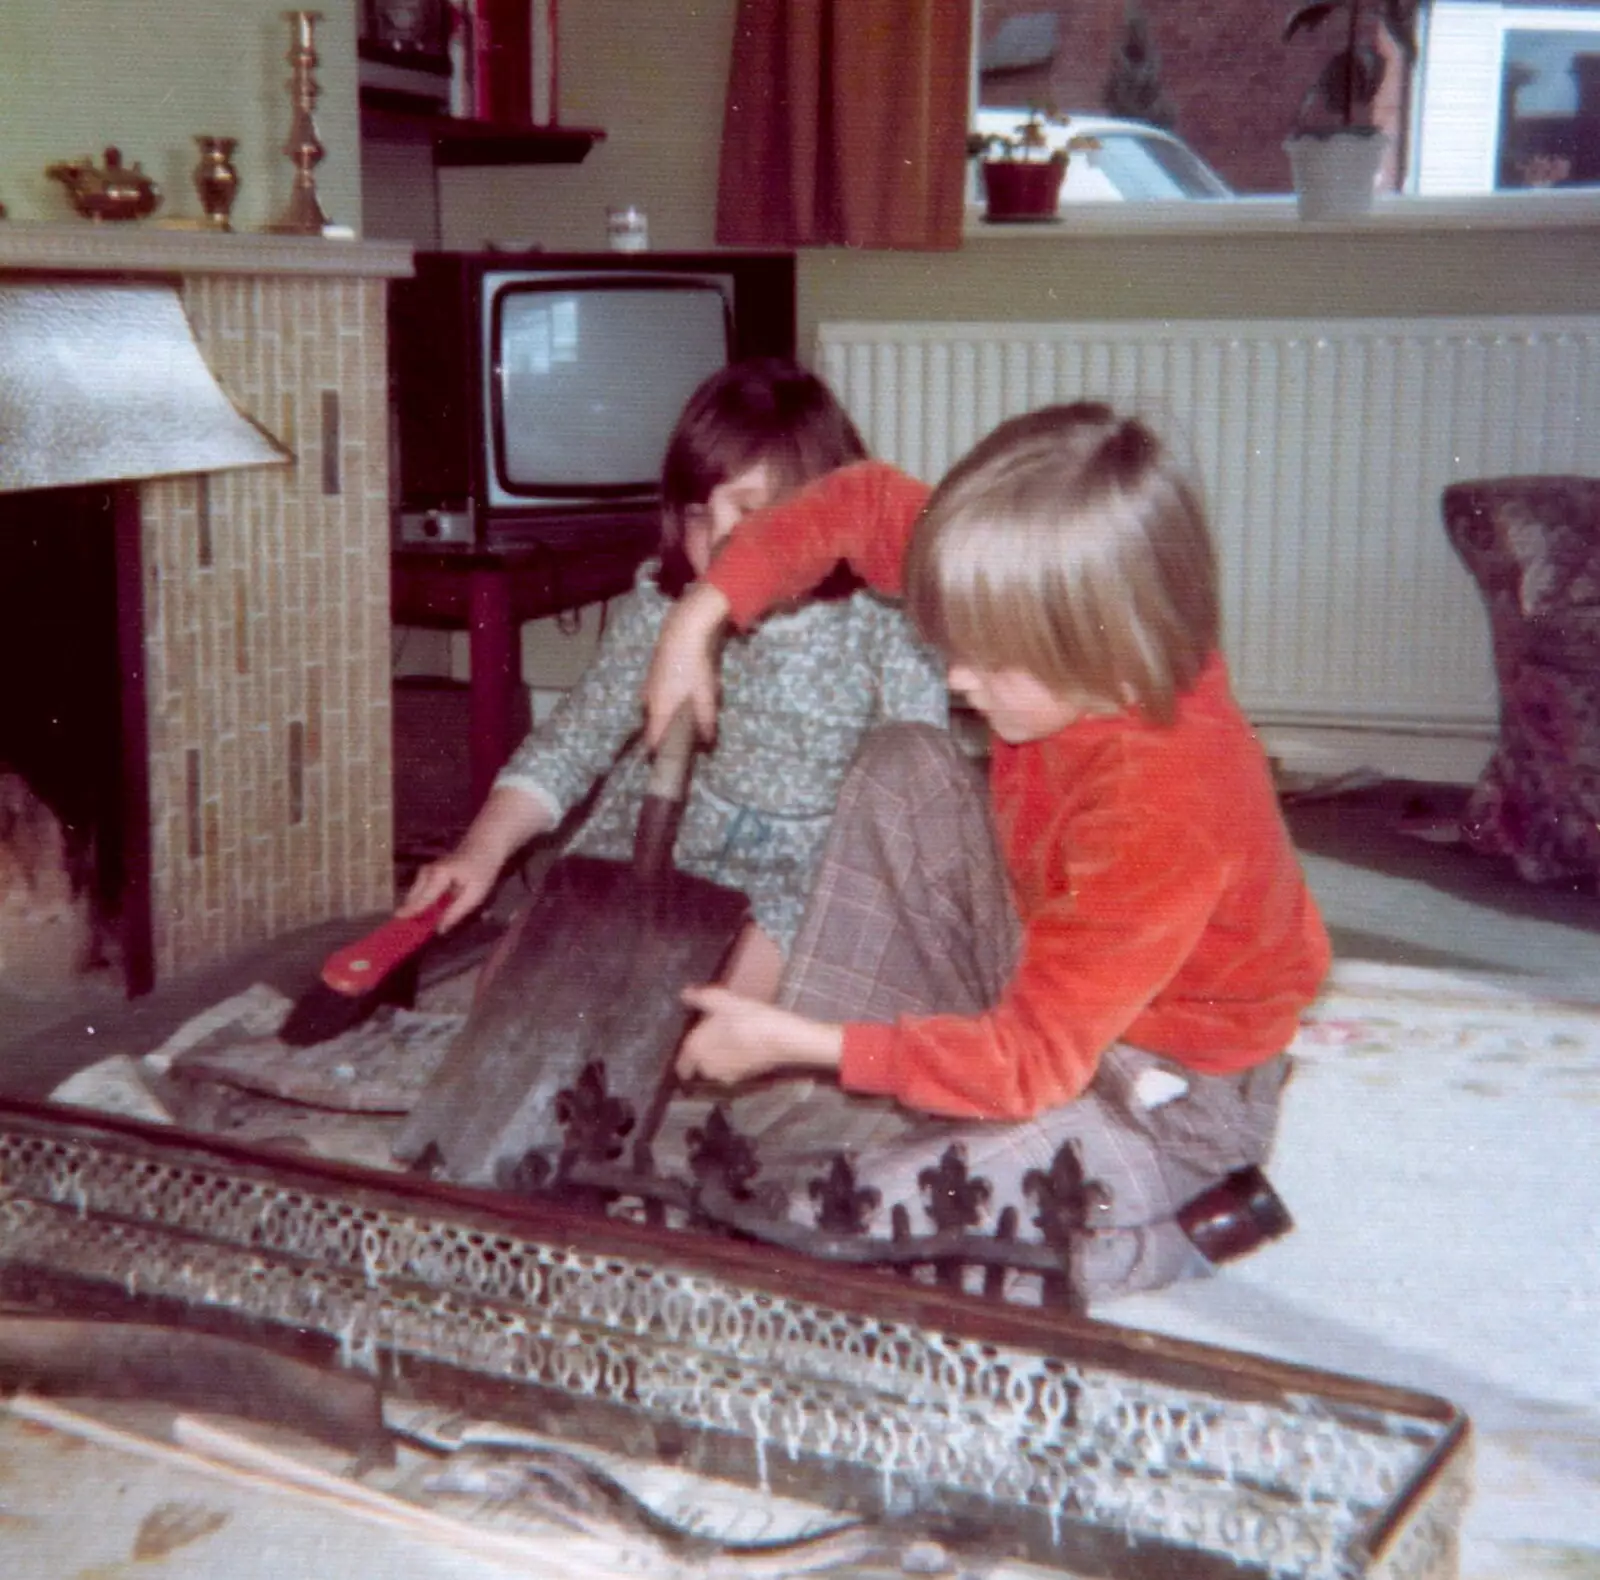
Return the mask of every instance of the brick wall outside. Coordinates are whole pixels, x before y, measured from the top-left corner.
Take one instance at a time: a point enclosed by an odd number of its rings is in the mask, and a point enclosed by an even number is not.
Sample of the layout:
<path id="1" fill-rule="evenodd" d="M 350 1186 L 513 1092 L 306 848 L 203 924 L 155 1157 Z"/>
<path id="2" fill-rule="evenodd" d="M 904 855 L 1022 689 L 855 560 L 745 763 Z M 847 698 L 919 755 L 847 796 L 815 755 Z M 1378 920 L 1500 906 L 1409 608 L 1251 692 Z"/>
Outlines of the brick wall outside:
<path id="1" fill-rule="evenodd" d="M 1287 0 L 1141 0 L 1168 94 L 1177 111 L 1176 130 L 1241 193 L 1288 192 L 1290 185 L 1288 158 L 1282 147 L 1305 92 L 1338 37 L 1337 18 L 1313 37 L 1282 43 L 1282 25 L 1290 10 Z M 1027 105 L 1050 102 L 1063 111 L 1099 112 L 1103 104 L 1103 85 L 1123 29 L 1125 0 L 981 0 L 985 37 L 1008 15 L 1054 11 L 1060 15 L 1060 47 L 1052 67 L 987 80 L 983 86 L 984 102 Z M 1400 126 L 1399 73 L 1391 70 L 1379 123 L 1393 130 Z"/>
<path id="2" fill-rule="evenodd" d="M 385 283 L 361 278 L 223 275 L 186 277 L 182 295 L 207 364 L 236 403 L 294 452 L 292 464 L 155 482 L 142 490 L 152 810 L 152 905 L 157 978 L 205 965 L 305 924 L 388 907 L 393 900 L 389 653 L 389 549 L 385 369 Z"/>

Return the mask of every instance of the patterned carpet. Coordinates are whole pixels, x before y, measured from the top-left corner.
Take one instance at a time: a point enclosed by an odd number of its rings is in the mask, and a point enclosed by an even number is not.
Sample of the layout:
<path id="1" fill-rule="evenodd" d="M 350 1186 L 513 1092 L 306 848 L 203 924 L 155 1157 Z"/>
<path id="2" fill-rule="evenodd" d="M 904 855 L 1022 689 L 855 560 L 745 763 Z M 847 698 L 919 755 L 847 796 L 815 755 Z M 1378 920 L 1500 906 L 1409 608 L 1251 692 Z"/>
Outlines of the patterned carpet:
<path id="1" fill-rule="evenodd" d="M 1600 1109 L 1600 1003 L 1548 1000 L 1488 980 L 1422 969 L 1341 961 L 1301 1034 L 1271 1173 L 1297 1220 L 1297 1231 L 1208 1281 L 1106 1304 L 1096 1317 L 1443 1395 L 1469 1411 L 1476 1436 L 1476 1493 L 1465 1523 L 1463 1580 L 1533 1580 L 1600 1576 L 1600 1179 L 1593 1146 Z"/>

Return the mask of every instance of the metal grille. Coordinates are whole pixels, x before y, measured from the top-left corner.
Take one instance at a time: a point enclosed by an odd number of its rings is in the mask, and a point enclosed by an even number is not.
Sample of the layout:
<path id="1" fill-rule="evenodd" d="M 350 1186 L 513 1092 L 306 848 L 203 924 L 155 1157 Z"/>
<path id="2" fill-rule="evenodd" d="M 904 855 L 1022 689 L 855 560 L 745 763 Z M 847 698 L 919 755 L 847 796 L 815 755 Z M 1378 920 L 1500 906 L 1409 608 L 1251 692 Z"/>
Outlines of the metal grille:
<path id="1" fill-rule="evenodd" d="M 1319 1391 L 1320 1374 L 1304 1373 L 1304 1389 L 1233 1380 L 1194 1349 L 1142 1376 L 1134 1348 L 1112 1359 L 1074 1357 L 1069 1340 L 1041 1347 L 1044 1323 L 991 1317 L 981 1338 L 880 1313 L 896 1309 L 889 1285 L 870 1311 L 753 1286 L 731 1275 L 506 1224 L 420 1198 L 242 1161 L 163 1141 L 17 1120 L 0 1129 L 0 1273 L 38 1272 L 328 1338 L 345 1365 L 391 1377 L 416 1358 L 464 1369 L 501 1384 L 606 1405 L 625 1416 L 744 1443 L 757 1485 L 777 1486 L 789 1466 L 821 1467 L 880 1513 L 955 1505 L 983 1510 L 1009 1531 L 1023 1514 L 1036 1532 L 1031 1555 L 1048 1562 L 1112 1536 L 1128 1557 L 1171 1546 L 1269 1575 L 1434 1577 L 1452 1574 L 1465 1471 L 1453 1412 L 1419 1413 L 1373 1384 L 1342 1394 Z M 1016 1320 L 1016 1340 L 995 1337 Z"/>

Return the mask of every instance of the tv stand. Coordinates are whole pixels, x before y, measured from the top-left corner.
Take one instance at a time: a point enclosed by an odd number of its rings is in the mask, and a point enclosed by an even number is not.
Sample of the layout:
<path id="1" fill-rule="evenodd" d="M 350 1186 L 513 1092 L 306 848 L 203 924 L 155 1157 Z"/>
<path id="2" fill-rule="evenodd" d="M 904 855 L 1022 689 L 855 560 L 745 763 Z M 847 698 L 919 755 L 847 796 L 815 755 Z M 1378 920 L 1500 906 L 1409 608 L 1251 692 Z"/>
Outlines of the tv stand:
<path id="1" fill-rule="evenodd" d="M 625 593 L 650 549 L 636 540 L 589 542 L 580 549 L 538 545 L 471 547 L 395 546 L 392 557 L 391 608 L 393 623 L 436 629 L 466 629 L 469 633 L 470 677 L 469 703 L 471 788 L 474 808 L 479 807 L 514 746 L 515 689 L 520 683 L 520 627 L 524 623 Z"/>

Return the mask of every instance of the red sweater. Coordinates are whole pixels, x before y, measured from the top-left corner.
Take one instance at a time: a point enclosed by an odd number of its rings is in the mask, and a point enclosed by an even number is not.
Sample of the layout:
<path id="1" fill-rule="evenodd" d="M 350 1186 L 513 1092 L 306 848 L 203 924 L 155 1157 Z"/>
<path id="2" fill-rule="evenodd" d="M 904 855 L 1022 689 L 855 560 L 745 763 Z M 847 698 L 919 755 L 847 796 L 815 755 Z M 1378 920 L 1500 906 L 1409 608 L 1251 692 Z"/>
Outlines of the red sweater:
<path id="1" fill-rule="evenodd" d="M 998 1005 L 982 1015 L 906 1017 L 893 1024 L 847 1024 L 840 1078 L 847 1089 L 894 1096 L 911 1107 L 949 1116 L 1023 1118 L 1072 1100 L 1090 1083 L 1103 1050 L 1120 1039 L 1206 1073 L 1234 1071 L 1263 1061 L 1285 1048 L 1330 965 L 1328 940 L 1287 834 L 1263 753 L 1234 701 L 1220 654 L 1179 701 L 1176 722 L 1162 727 L 1133 712 L 1084 718 L 1043 741 L 992 745 L 990 784 L 994 815 L 1024 933 L 1020 962 Z M 743 523 L 717 558 L 708 578 L 729 598 L 733 622 L 745 628 L 772 606 L 804 593 L 842 557 L 880 591 L 899 592 L 904 551 L 929 489 L 884 464 L 867 462 L 830 475 L 785 504 Z"/>

